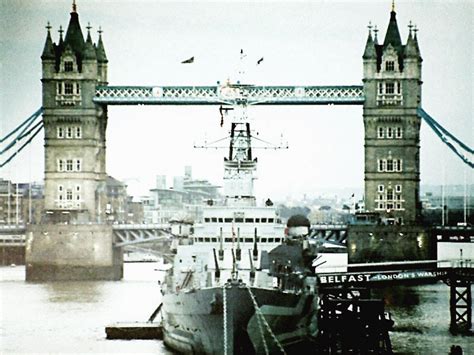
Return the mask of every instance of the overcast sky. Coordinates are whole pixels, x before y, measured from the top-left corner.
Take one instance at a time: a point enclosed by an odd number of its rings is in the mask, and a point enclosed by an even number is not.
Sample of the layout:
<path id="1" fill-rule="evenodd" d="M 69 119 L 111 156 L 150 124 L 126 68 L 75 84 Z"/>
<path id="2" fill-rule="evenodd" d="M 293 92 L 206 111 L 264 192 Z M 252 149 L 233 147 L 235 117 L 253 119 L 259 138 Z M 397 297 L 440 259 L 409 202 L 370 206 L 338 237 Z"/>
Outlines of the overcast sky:
<path id="1" fill-rule="evenodd" d="M 130 1 L 93 1 L 77 0 L 78 13 L 84 35 L 88 21 L 92 26 L 93 41 L 97 41 L 97 28 L 102 25 L 104 43 L 109 63 L 109 85 L 213 85 L 235 75 L 240 49 L 244 49 L 248 57 L 247 81 L 257 85 L 362 85 L 362 58 L 370 20 L 380 28 L 379 39 L 383 42 L 390 15 L 391 1 L 338 1 L 222 2 Z M 289 146 L 287 151 L 256 151 L 259 161 L 257 186 L 257 196 L 281 199 L 287 196 L 318 195 L 330 188 L 363 188 L 363 126 L 361 106 L 304 107 L 278 107 L 255 107 L 250 111 L 253 128 L 266 140 L 278 142 L 282 133 Z M 142 193 L 153 187 L 156 175 L 183 175 L 185 165 L 193 165 L 193 177 L 206 179 L 222 185 L 224 151 L 194 150 L 192 144 L 224 137 L 230 127 L 220 128 L 218 107 L 110 106 L 107 136 L 107 170 L 109 174 L 128 183 L 133 193 Z M 422 107 L 442 125 L 470 146 L 474 146 L 473 101 L 473 1 L 396 1 L 397 17 L 403 43 L 408 35 L 407 26 L 410 20 L 419 27 L 418 38 L 423 60 Z M 41 106 L 41 55 L 46 36 L 45 23 L 51 21 L 53 41 L 58 42 L 58 25 L 68 26 L 72 1 L 0 1 L 0 77 L 0 136 L 4 136 Z M 424 122 L 421 131 L 421 184 L 464 183 L 464 176 L 472 182 L 472 171 L 442 144 Z M 42 180 L 44 173 L 43 135 L 39 135 L 31 146 L 0 172 L 0 177 L 21 181 Z M 186 65 L 179 62 L 193 56 L 195 63 Z M 258 68 L 254 63 L 262 56 L 265 60 Z"/>

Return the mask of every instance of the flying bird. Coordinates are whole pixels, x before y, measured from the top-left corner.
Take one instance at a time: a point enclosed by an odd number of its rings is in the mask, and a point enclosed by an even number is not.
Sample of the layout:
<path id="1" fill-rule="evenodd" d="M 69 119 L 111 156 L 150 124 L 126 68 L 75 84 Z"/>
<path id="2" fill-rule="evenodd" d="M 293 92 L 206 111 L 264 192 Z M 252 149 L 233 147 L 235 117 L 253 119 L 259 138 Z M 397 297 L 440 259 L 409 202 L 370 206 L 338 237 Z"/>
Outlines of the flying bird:
<path id="1" fill-rule="evenodd" d="M 257 65 L 261 64 L 263 62 L 264 58 L 263 56 L 262 58 L 261 58 L 257 61 Z"/>
<path id="2" fill-rule="evenodd" d="M 194 56 L 190 58 L 181 62 L 181 64 L 189 64 L 194 62 Z"/>

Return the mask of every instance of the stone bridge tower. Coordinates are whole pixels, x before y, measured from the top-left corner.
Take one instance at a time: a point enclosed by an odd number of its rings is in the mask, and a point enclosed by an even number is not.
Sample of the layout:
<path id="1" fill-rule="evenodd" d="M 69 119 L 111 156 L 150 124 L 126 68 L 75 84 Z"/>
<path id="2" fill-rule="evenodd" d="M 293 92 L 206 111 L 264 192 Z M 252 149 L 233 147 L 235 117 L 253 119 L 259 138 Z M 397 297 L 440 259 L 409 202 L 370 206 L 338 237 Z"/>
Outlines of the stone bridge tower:
<path id="1" fill-rule="evenodd" d="M 45 217 L 40 225 L 28 225 L 26 248 L 26 281 L 68 280 L 119 280 L 123 274 L 123 263 L 122 250 L 113 246 L 113 234 L 111 225 L 105 224 L 104 212 L 106 203 L 105 196 L 106 169 L 105 160 L 107 115 L 106 108 L 94 104 L 93 99 L 97 85 L 107 85 L 107 60 L 100 32 L 98 42 L 94 44 L 90 32 L 90 26 L 87 27 L 87 37 L 85 41 L 74 2 L 69 23 L 64 40 L 61 28 L 58 44 L 52 42 L 49 25 L 42 56 L 43 118 L 45 133 Z"/>
<path id="2" fill-rule="evenodd" d="M 378 43 L 376 28 L 373 37 L 371 27 L 363 56 L 365 102 L 363 110 L 363 116 L 365 131 L 365 205 L 367 211 L 379 213 L 383 221 L 396 224 L 413 224 L 417 222 L 420 214 L 419 189 L 420 181 L 419 146 L 420 119 L 417 114 L 417 109 L 421 104 L 421 66 L 422 60 L 417 41 L 416 29 L 410 24 L 407 42 L 403 46 L 398 28 L 395 11 L 392 7 L 389 24 L 383 44 Z"/>
<path id="3" fill-rule="evenodd" d="M 91 27 L 87 26 L 87 39 L 84 40 L 75 3 L 74 3 L 64 40 L 61 28 L 58 45 L 52 42 L 49 24 L 47 36 L 42 56 L 42 76 L 45 140 L 45 208 L 49 213 L 49 221 L 56 222 L 61 221 L 101 223 L 104 215 L 106 170 L 105 163 L 105 137 L 107 121 L 106 108 L 95 105 L 92 100 L 95 94 L 96 85 L 107 85 L 107 60 L 100 32 L 97 44 L 93 43 L 90 32 Z"/>

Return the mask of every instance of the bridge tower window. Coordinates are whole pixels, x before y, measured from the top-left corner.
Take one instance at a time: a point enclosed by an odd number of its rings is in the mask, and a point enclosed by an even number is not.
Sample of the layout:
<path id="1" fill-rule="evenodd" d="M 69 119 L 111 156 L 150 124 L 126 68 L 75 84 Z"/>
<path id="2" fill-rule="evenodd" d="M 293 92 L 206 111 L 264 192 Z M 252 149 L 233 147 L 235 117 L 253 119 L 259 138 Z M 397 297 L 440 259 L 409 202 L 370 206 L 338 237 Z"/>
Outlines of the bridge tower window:
<path id="1" fill-rule="evenodd" d="M 378 185 L 378 192 L 384 192 L 384 185 Z"/>
<path id="2" fill-rule="evenodd" d="M 403 138 L 403 129 L 400 127 L 396 127 L 395 132 L 395 134 L 396 138 L 400 139 Z"/>
<path id="3" fill-rule="evenodd" d="M 386 71 L 394 71 L 395 67 L 395 65 L 394 61 L 386 61 L 385 66 Z"/>
<path id="4" fill-rule="evenodd" d="M 78 139 L 82 138 L 82 131 L 81 126 L 76 126 L 75 129 L 75 138 L 79 138 Z"/>
<path id="5" fill-rule="evenodd" d="M 73 62 L 71 61 L 65 61 L 64 64 L 64 71 L 67 72 L 72 72 L 74 68 L 73 66 Z"/>
<path id="6" fill-rule="evenodd" d="M 387 127 L 387 138 L 393 138 L 393 129 L 391 127 Z"/>
<path id="7" fill-rule="evenodd" d="M 380 140 L 380 138 L 384 138 L 384 128 L 382 127 L 378 127 L 377 132 L 377 136 Z"/>
<path id="8" fill-rule="evenodd" d="M 67 82 L 64 85 L 64 94 L 67 95 L 73 95 L 74 93 L 74 87 L 73 83 Z"/>
<path id="9" fill-rule="evenodd" d="M 57 127 L 57 138 L 64 138 L 64 131 L 63 127 Z"/>
<path id="10" fill-rule="evenodd" d="M 71 159 L 67 159 L 66 162 L 66 171 L 73 171 L 73 160 Z"/>

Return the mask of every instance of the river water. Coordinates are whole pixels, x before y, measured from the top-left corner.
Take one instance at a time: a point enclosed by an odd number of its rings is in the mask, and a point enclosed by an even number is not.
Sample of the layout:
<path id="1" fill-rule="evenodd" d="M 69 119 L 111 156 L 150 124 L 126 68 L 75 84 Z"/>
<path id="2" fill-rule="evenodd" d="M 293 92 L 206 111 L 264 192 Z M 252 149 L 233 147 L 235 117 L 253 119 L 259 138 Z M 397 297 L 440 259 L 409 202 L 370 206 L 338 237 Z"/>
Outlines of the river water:
<path id="1" fill-rule="evenodd" d="M 105 340 L 105 326 L 111 323 L 145 321 L 160 302 L 161 296 L 157 280 L 163 278 L 163 273 L 156 270 L 157 265 L 153 263 L 130 263 L 124 265 L 124 280 L 117 282 L 75 282 L 29 283 L 24 282 L 25 267 L 0 267 L 0 354 L 36 354 L 40 353 L 55 354 L 171 354 L 159 340 Z M 395 354 L 448 354 L 451 345 L 456 344 L 461 346 L 466 354 L 474 354 L 474 336 L 454 336 L 449 333 L 449 288 L 441 283 L 393 290 L 384 290 L 388 304 L 387 310 L 391 312 L 396 323 L 394 331 L 390 334 Z"/>

